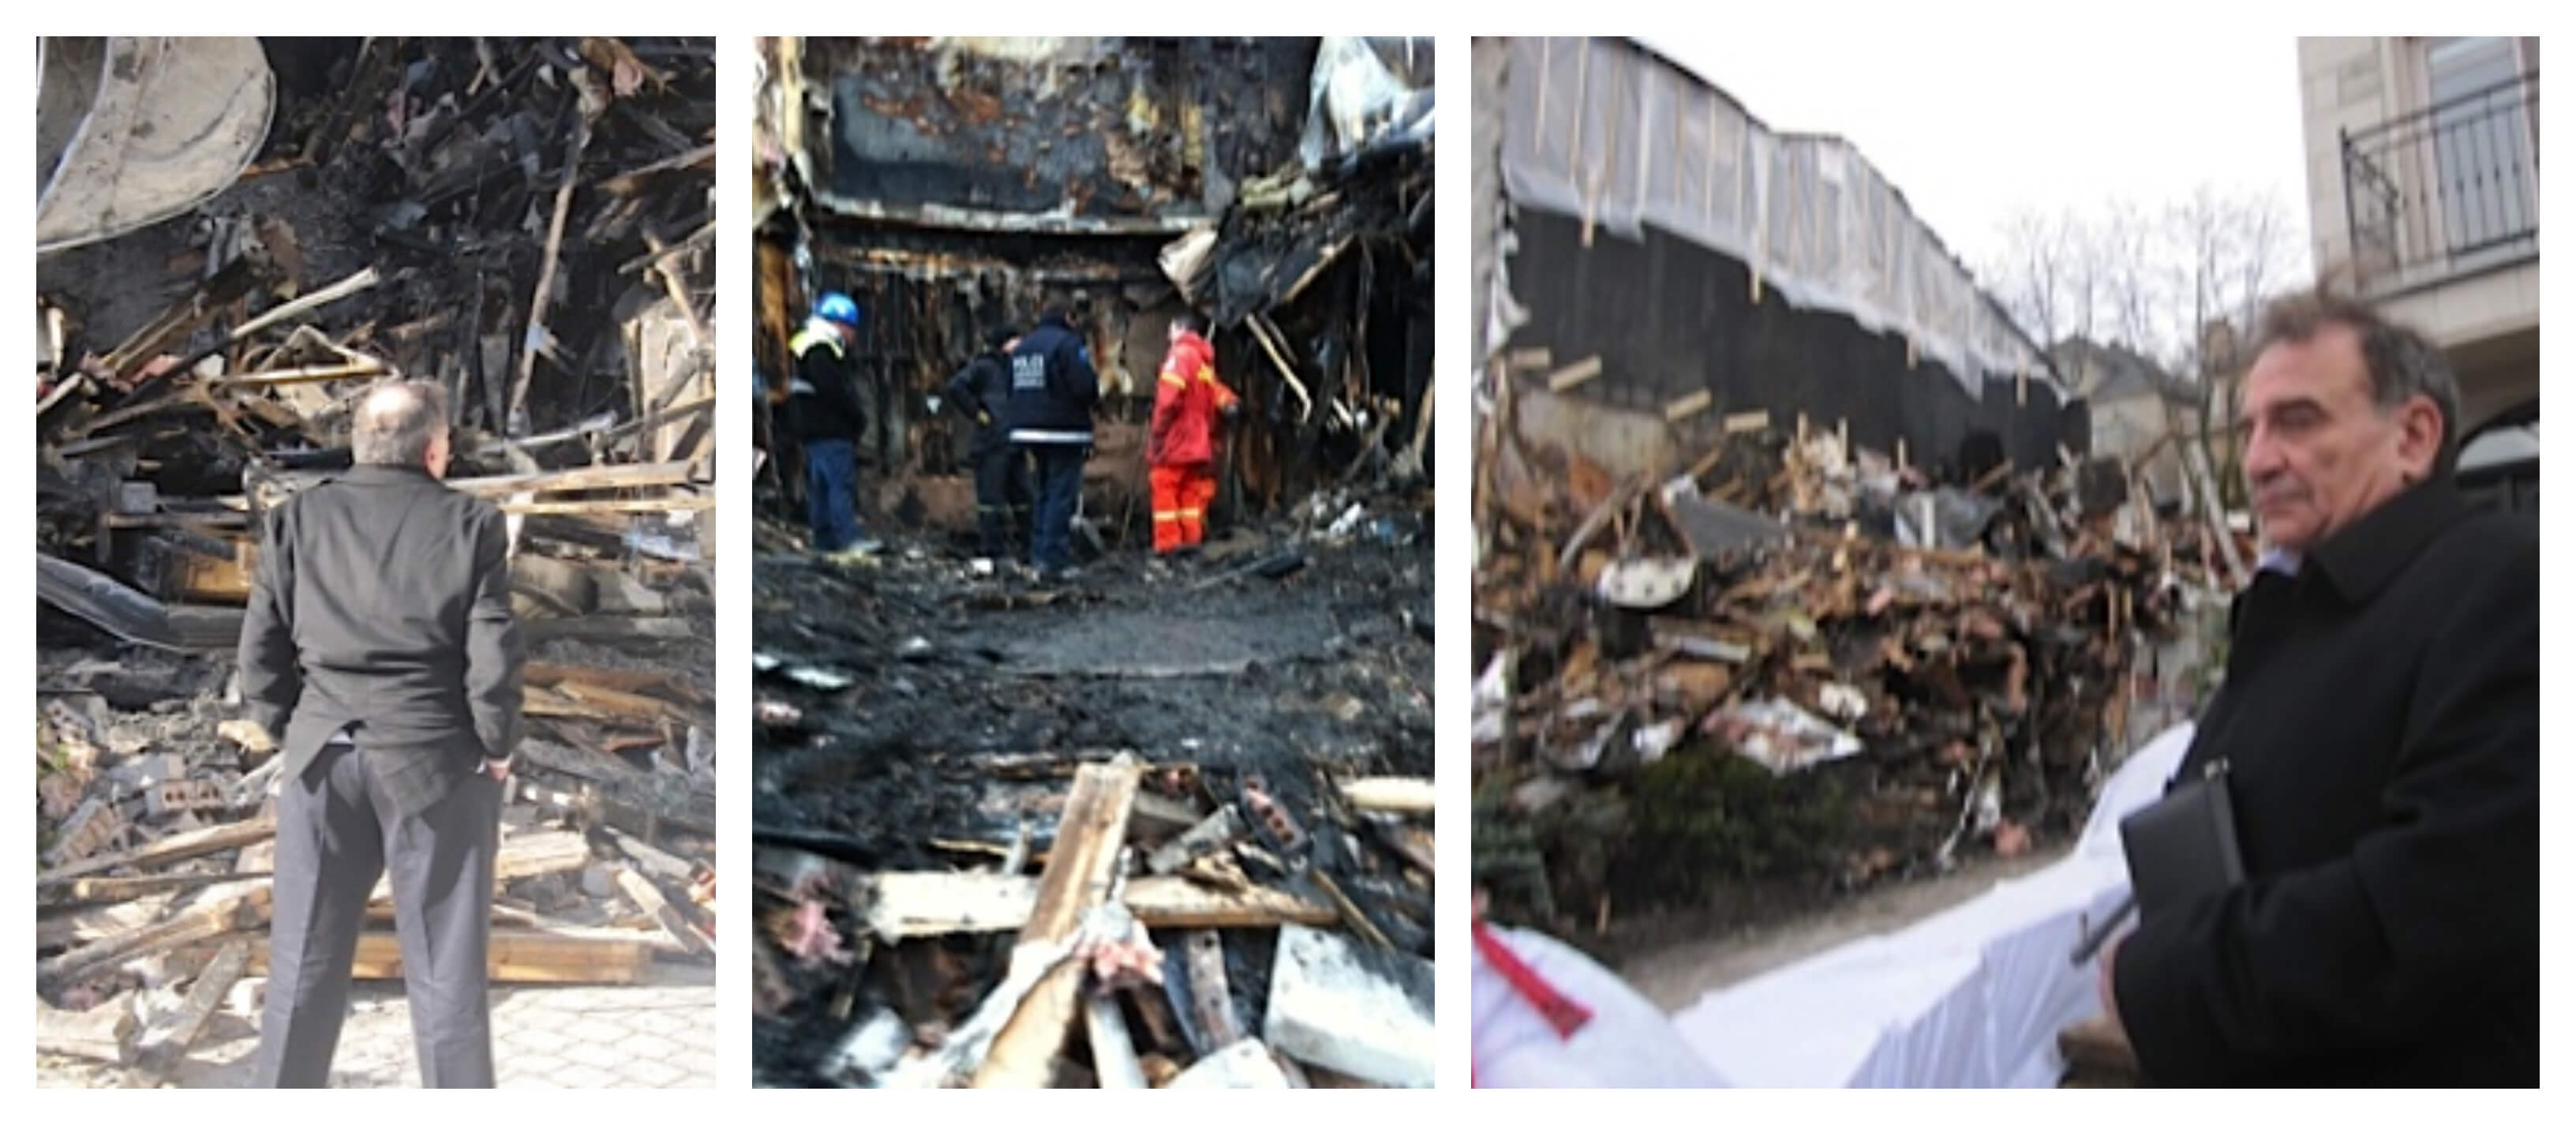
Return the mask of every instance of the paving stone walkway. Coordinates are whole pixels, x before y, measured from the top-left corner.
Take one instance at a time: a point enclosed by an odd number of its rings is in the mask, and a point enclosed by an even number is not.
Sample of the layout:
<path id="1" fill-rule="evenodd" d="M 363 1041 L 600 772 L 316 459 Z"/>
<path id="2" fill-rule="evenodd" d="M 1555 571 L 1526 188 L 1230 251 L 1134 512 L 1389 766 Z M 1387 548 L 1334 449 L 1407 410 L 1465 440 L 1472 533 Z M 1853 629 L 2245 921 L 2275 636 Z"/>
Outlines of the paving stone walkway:
<path id="1" fill-rule="evenodd" d="M 702 1088 L 716 1085 L 718 1022 L 712 966 L 662 966 L 638 984 L 607 986 L 501 986 L 493 991 L 494 1046 L 498 1085 L 503 1088 Z M 406 1003 L 400 982 L 358 982 L 335 1061 L 332 1086 L 351 1088 L 418 1087 L 419 1076 Z M 250 1085 L 257 1034 L 254 1022 L 226 1012 L 217 1016 L 171 1076 L 171 1086 L 234 1088 Z M 98 1064 L 40 1055 L 39 1086 L 111 1086 L 123 1080 L 121 1071 Z"/>

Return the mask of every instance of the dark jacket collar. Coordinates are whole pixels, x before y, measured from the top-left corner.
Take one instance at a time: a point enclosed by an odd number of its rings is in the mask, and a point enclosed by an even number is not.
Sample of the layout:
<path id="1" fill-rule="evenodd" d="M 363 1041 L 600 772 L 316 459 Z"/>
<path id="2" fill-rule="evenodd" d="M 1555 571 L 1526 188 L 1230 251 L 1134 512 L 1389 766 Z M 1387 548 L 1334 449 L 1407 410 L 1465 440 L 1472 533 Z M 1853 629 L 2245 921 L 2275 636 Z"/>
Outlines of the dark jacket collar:
<path id="1" fill-rule="evenodd" d="M 2350 603 L 2366 602 L 2391 581 L 2441 532 L 2472 513 L 2450 482 L 2430 482 L 2405 489 L 2307 553 L 2301 570 L 2313 569 Z"/>
<path id="2" fill-rule="evenodd" d="M 336 474 L 337 479 L 353 483 L 383 484 L 390 483 L 423 482 L 437 483 L 424 466 L 408 465 L 359 464 Z"/>

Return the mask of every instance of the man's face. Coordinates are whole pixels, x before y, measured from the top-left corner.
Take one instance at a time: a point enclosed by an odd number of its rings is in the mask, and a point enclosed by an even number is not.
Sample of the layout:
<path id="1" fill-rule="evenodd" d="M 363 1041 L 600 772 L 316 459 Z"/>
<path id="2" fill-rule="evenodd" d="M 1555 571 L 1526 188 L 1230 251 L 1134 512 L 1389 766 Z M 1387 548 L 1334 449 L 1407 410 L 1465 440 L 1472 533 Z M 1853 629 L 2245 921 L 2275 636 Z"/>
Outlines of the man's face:
<path id="1" fill-rule="evenodd" d="M 2385 410 L 2374 401 L 2357 329 L 2331 323 L 2303 342 L 2282 341 L 2265 349 L 2246 378 L 2243 398 L 2245 483 L 2263 534 L 2272 546 L 2295 552 L 2307 551 L 2416 481 L 2428 476 L 2442 437 L 2438 407 L 2422 395 Z"/>
<path id="2" fill-rule="evenodd" d="M 450 433 L 442 428 L 431 437 L 424 457 L 425 467 L 433 478 L 444 480 L 450 463 L 451 447 Z"/>

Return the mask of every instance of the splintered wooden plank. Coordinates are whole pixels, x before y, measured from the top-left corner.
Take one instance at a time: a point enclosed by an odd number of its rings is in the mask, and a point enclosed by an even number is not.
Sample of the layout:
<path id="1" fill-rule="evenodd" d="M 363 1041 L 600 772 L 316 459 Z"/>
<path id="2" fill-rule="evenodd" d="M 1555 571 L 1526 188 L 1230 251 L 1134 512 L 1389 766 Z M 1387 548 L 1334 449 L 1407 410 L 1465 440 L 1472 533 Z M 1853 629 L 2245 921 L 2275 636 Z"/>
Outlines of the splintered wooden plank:
<path id="1" fill-rule="evenodd" d="M 1224 960 L 1221 937 L 1213 931 L 1192 932 L 1183 939 L 1194 1026 L 1199 1032 L 1203 1054 L 1213 1053 L 1245 1038 L 1247 1034 L 1233 1000 Z"/>
<path id="2" fill-rule="evenodd" d="M 1140 770 L 1130 761 L 1082 767 L 1076 774 L 1030 919 L 1020 932 L 1020 944 L 1061 942 L 1075 934 L 1090 911 L 1106 899 L 1120 858 Z M 973 1082 L 974 1088 L 1045 1088 L 1073 1020 L 1081 1013 L 1080 995 L 1086 962 L 1070 957 L 1050 970 L 1021 1002 L 994 1041 Z"/>
<path id="3" fill-rule="evenodd" d="M 147 1029 L 138 1044 L 137 1070 L 129 1076 L 129 1086 L 155 1086 L 183 1058 L 232 988 L 245 975 L 252 946 L 266 943 L 248 938 L 229 940 L 189 987 L 182 1005 L 165 1021 Z"/>
<path id="4" fill-rule="evenodd" d="M 1713 395 L 1705 388 L 1670 401 L 1663 408 L 1663 414 L 1668 423 L 1678 422 L 1707 409 L 1713 401 Z"/>
<path id="5" fill-rule="evenodd" d="M 503 839 L 494 861 L 494 880 L 496 889 L 515 880 L 581 870 L 590 860 L 589 846 L 581 833 L 569 830 L 544 830 L 514 834 Z M 370 904 L 388 903 L 392 899 L 389 877 L 381 874 L 370 895 Z"/>
<path id="6" fill-rule="evenodd" d="M 116 877 L 81 877 L 47 885 L 39 893 L 39 906 L 55 906 L 125 902 L 171 891 L 193 890 L 207 886 L 265 877 L 263 872 L 226 872 L 222 873 Z"/>
<path id="7" fill-rule="evenodd" d="M 694 697 L 670 673 L 620 669 L 531 661 L 525 668 L 524 679 L 527 684 L 555 687 L 568 682 L 638 694 L 683 699 Z"/>
<path id="8" fill-rule="evenodd" d="M 615 875 L 616 885 L 629 901 L 653 920 L 660 928 L 686 951 L 693 954 L 708 952 L 712 948 L 709 935 L 700 932 L 651 879 L 630 865 L 620 865 Z"/>
<path id="9" fill-rule="evenodd" d="M 146 894 L 134 900 L 46 916 L 40 911 L 37 939 L 39 948 L 60 948 L 102 940 L 139 929 L 160 920 L 178 897 L 179 888 Z"/>
<path id="10" fill-rule="evenodd" d="M 275 831 L 274 819 L 262 815 L 249 820 L 175 834 L 135 849 L 91 858 L 39 873 L 40 886 L 120 867 L 144 868 L 240 847 L 273 836 Z"/>
<path id="11" fill-rule="evenodd" d="M 522 713 L 527 717 L 568 719 L 618 726 L 632 726 L 637 724 L 637 718 L 594 704 L 586 703 L 559 689 L 530 685 L 523 689 Z"/>
<path id="12" fill-rule="evenodd" d="M 50 985 L 66 984 L 96 971 L 142 957 L 180 948 L 229 933 L 255 928 L 265 923 L 270 896 L 269 884 L 219 887 L 169 919 L 84 945 L 38 964 L 38 980 Z"/>
<path id="13" fill-rule="evenodd" d="M 689 621 L 673 617 L 595 617 L 541 618 L 522 622 L 522 631 L 531 642 L 551 640 L 579 640 L 601 642 L 628 640 L 655 640 L 684 641 L 700 639 L 699 628 Z"/>
<path id="14" fill-rule="evenodd" d="M 58 1009 L 38 998 L 33 1035 L 37 1052 L 88 1059 L 120 1066 L 128 1057 L 128 1039 L 137 1024 L 130 1006 L 112 1000 L 82 1012 Z"/>
<path id="15" fill-rule="evenodd" d="M 1040 879 L 990 872 L 882 873 L 866 877 L 870 903 L 866 919 L 871 930 L 884 939 L 896 941 L 950 934 L 1001 932 L 1025 927 L 1034 916 L 1040 895 Z M 1338 917 L 1334 908 L 1282 890 L 1258 886 L 1235 890 L 1208 887 L 1177 876 L 1154 876 L 1131 879 L 1122 898 L 1129 909 L 1147 927 L 1185 929 L 1263 927 L 1289 923 L 1330 926 Z"/>
<path id="16" fill-rule="evenodd" d="M 1102 1089 L 1146 1089 L 1150 1086 L 1134 1047 L 1134 1043 L 1115 994 L 1095 994 L 1085 998 L 1086 1038 L 1091 1047 L 1094 1072 Z"/>
<path id="17" fill-rule="evenodd" d="M 1342 795 L 1354 808 L 1365 811 L 1429 814 L 1437 808 L 1433 782 L 1426 778 L 1386 777 L 1365 777 L 1342 781 L 1338 787 Z"/>
<path id="18" fill-rule="evenodd" d="M 1547 387 L 1550 392 L 1561 393 L 1591 380 L 1601 374 L 1603 367 L 1603 360 L 1596 355 L 1577 362 L 1550 373 L 1547 378 Z"/>
<path id="19" fill-rule="evenodd" d="M 558 685 L 556 691 L 577 701 L 625 717 L 649 723 L 659 720 L 668 713 L 669 705 L 662 700 L 599 685 L 568 681 Z"/>
<path id="20" fill-rule="evenodd" d="M 489 979 L 495 983 L 631 983 L 638 979 L 656 951 L 669 945 L 656 933 L 602 929 L 495 929 L 490 932 L 488 952 Z M 371 930 L 361 933 L 352 975 L 358 979 L 401 979 L 402 953 L 396 932 Z M 268 951 L 265 942 L 254 945 L 252 975 L 266 975 Z"/>
<path id="21" fill-rule="evenodd" d="M 691 483 L 700 471 L 697 463 L 689 460 L 646 464 L 593 466 L 515 475 L 451 479 L 446 482 L 449 487 L 481 498 L 496 499 L 520 492 L 544 493 L 614 488 L 647 488 Z"/>

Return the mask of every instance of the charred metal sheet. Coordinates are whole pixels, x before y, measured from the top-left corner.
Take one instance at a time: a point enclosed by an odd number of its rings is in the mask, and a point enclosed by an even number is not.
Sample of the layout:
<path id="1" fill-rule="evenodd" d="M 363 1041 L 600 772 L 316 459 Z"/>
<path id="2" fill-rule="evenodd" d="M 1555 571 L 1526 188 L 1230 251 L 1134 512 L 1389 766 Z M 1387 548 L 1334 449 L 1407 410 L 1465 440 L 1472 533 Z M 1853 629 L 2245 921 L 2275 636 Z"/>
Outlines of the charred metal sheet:
<path id="1" fill-rule="evenodd" d="M 1690 496 L 1675 496 L 1669 502 L 1669 510 L 1694 552 L 1703 558 L 1713 558 L 1792 539 L 1792 530 L 1778 520 L 1732 504 Z"/>
<path id="2" fill-rule="evenodd" d="M 40 552 L 37 557 L 39 600 L 96 625 L 125 641 L 173 650 L 182 648 L 182 641 L 163 604 L 96 571 Z"/>
<path id="3" fill-rule="evenodd" d="M 811 114 L 800 158 L 821 205 L 855 217 L 972 229 L 1146 233 L 1183 229 L 1190 218 L 1221 213 L 1242 183 L 1296 160 L 1317 44 L 1311 39 L 1063 39 L 813 39 L 800 41 L 797 70 L 814 95 L 800 99 Z"/>

